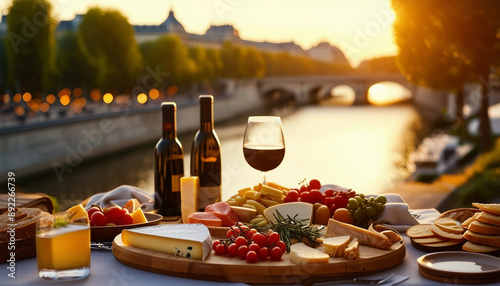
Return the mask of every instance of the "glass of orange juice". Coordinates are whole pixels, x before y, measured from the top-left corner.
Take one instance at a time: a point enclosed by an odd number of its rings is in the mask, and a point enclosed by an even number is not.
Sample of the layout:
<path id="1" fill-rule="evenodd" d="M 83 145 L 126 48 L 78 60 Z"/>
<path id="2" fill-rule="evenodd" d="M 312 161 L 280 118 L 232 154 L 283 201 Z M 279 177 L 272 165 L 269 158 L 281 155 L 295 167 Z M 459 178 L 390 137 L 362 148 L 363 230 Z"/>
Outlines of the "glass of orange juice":
<path id="1" fill-rule="evenodd" d="M 62 213 L 51 216 L 43 217 L 38 220 L 36 240 L 36 248 L 39 277 L 55 280 L 65 280 L 82 279 L 86 277 L 90 274 L 90 229 L 88 217 L 86 214 L 75 217 L 76 212 L 67 211 Z"/>

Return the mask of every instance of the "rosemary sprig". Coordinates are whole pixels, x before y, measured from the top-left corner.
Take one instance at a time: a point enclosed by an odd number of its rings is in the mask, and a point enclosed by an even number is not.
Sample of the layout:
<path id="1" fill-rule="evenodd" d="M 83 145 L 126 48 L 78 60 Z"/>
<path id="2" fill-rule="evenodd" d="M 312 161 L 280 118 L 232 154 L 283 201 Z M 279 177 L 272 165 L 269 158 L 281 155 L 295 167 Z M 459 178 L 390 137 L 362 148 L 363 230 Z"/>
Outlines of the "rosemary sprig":
<path id="1" fill-rule="evenodd" d="M 322 234 L 320 229 L 317 229 L 312 226 L 306 225 L 303 223 L 308 219 L 297 219 L 297 214 L 293 218 L 287 215 L 286 219 L 278 210 L 274 215 L 276 222 L 271 223 L 267 225 L 263 226 L 252 225 L 252 227 L 256 229 L 261 232 L 266 232 L 270 229 L 277 232 L 280 236 L 282 241 L 286 244 L 287 252 L 290 252 L 291 240 L 294 238 L 301 242 L 305 242 L 307 241 L 309 245 L 314 246 L 318 246 L 317 238 L 321 237 Z"/>

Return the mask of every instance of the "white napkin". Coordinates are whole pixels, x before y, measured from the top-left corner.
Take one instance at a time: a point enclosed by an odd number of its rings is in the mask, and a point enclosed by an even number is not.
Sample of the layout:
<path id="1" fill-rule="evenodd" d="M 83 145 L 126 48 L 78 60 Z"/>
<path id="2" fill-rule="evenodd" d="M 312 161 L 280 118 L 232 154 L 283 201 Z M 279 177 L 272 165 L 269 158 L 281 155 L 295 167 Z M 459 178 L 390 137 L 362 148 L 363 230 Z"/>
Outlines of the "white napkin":
<path id="1" fill-rule="evenodd" d="M 412 213 L 410 213 L 408 205 L 399 194 L 383 194 L 387 199 L 387 203 L 385 204 L 385 208 L 378 219 L 373 223 L 378 224 L 386 224 L 391 227 L 399 231 L 405 231 L 410 227 L 414 225 L 419 224 L 419 222 Z"/>
<path id="2" fill-rule="evenodd" d="M 128 200 L 135 198 L 141 203 L 141 209 L 145 212 L 153 210 L 154 206 L 154 197 L 150 194 L 139 188 L 133 186 L 127 185 L 122 185 L 110 191 L 105 193 L 101 193 L 93 195 L 88 201 L 86 205 L 86 209 L 88 209 L 93 205 L 98 205 L 102 208 L 106 207 L 108 204 L 113 203 L 123 207 Z"/>

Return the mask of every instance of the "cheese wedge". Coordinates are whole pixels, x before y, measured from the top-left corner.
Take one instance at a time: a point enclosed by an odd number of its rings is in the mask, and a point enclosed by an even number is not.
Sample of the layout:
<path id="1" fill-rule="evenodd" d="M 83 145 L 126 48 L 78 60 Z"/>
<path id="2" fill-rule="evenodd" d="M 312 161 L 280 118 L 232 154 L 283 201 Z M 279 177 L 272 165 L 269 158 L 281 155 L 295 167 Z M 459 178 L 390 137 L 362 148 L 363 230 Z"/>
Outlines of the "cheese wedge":
<path id="1" fill-rule="evenodd" d="M 335 236 L 337 237 L 332 237 L 324 238 L 323 240 L 324 252 L 330 256 L 333 257 L 343 257 L 344 255 L 345 250 L 347 247 L 351 239 L 350 236 Z"/>
<path id="2" fill-rule="evenodd" d="M 320 251 L 315 249 L 308 246 L 303 243 L 297 243 L 292 245 L 291 244 L 290 255 L 290 260 L 292 263 L 299 264 L 304 265 L 302 264 L 321 263 L 328 263 L 330 256 Z"/>
<path id="3" fill-rule="evenodd" d="M 360 257 L 359 250 L 359 241 L 358 243 L 357 239 L 353 239 L 348 245 L 344 253 L 344 258 L 348 260 L 354 260 L 359 258 Z"/>
<path id="4" fill-rule="evenodd" d="M 266 218 L 269 222 L 276 222 L 275 214 L 277 210 L 286 219 L 288 215 L 292 218 L 296 218 L 297 220 L 301 220 L 304 225 L 310 225 L 312 221 L 313 213 L 313 205 L 309 203 L 301 202 L 289 202 L 291 203 L 286 203 L 273 206 L 266 208 L 263 213 Z"/>
<path id="5" fill-rule="evenodd" d="M 140 248 L 157 251 L 185 257 L 204 260 L 208 257 L 212 249 L 212 240 L 208 228 L 202 224 L 167 224 L 165 225 L 159 225 L 143 227 L 131 229 L 124 229 L 122 232 L 122 240 L 125 245 Z"/>
<path id="6" fill-rule="evenodd" d="M 198 205 L 197 200 L 198 202 L 199 182 L 199 177 L 181 177 L 180 181 L 181 201 L 181 207 L 182 219 L 183 223 L 187 223 L 189 215 L 194 212 L 198 212 Z"/>

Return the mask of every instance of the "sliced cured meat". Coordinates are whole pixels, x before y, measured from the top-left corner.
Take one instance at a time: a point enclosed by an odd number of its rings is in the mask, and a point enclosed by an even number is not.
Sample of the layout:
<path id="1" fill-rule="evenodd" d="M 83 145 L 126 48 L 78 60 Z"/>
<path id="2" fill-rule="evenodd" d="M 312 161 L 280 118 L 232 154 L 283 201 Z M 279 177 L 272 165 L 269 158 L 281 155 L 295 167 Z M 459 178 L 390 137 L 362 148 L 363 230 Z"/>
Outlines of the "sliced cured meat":
<path id="1" fill-rule="evenodd" d="M 211 226 L 220 227 L 222 223 L 222 220 L 214 214 L 205 212 L 196 212 L 192 213 L 188 216 L 187 221 L 189 223 L 200 223 L 205 225 L 206 226 Z"/>
<path id="2" fill-rule="evenodd" d="M 222 226 L 231 226 L 238 222 L 239 218 L 237 214 L 232 210 L 230 205 L 228 203 L 224 202 L 219 202 L 207 206 L 204 211 L 207 213 L 211 213 L 213 214 L 222 220 Z"/>

